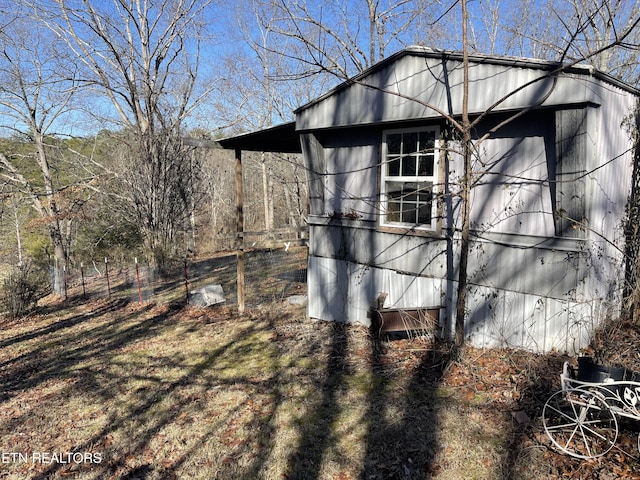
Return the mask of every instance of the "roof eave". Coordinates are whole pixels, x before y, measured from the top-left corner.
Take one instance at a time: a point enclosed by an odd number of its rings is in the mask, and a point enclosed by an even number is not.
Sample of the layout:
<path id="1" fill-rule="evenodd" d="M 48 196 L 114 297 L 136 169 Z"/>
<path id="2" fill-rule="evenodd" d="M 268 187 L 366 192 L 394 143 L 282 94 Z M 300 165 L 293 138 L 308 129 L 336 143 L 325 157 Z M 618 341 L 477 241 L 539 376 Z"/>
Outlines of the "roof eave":
<path id="1" fill-rule="evenodd" d="M 294 153 L 301 153 L 301 147 L 298 133 L 295 128 L 295 122 L 289 122 L 283 124 L 234 136 L 221 139 L 217 141 L 222 148 L 226 149 L 263 152 Z"/>

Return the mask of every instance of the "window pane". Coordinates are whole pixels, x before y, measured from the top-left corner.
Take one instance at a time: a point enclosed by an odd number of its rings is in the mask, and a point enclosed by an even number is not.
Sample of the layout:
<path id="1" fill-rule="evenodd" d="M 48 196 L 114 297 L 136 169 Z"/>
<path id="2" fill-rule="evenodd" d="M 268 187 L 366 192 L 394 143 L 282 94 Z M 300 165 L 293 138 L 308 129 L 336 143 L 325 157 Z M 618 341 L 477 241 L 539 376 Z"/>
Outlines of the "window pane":
<path id="1" fill-rule="evenodd" d="M 387 182 L 386 187 L 387 200 L 388 198 L 386 217 L 387 222 L 401 222 L 401 207 L 403 183 L 399 182 Z"/>
<path id="2" fill-rule="evenodd" d="M 409 203 L 404 203 L 403 206 L 404 209 L 403 214 L 403 222 L 410 224 L 416 224 L 416 210 L 417 204 L 413 202 Z"/>
<path id="3" fill-rule="evenodd" d="M 410 154 L 418 152 L 418 132 L 412 132 L 410 133 L 404 133 L 402 139 L 403 143 L 402 148 L 402 153 L 406 155 L 406 154 Z"/>
<path id="4" fill-rule="evenodd" d="M 400 213 L 400 209 L 401 207 L 399 202 L 389 201 L 387 208 L 387 222 L 401 222 Z"/>
<path id="5" fill-rule="evenodd" d="M 418 201 L 418 195 L 413 188 L 410 190 L 408 189 L 404 191 L 403 200 L 406 202 L 414 202 L 414 203 Z"/>
<path id="6" fill-rule="evenodd" d="M 432 210 L 433 188 L 433 183 L 429 182 L 419 183 L 418 203 L 419 205 L 417 215 L 417 223 L 427 225 L 432 225 Z"/>
<path id="7" fill-rule="evenodd" d="M 419 156 L 419 163 L 418 176 L 434 176 L 434 160 L 433 156 L 429 155 L 430 156 Z"/>
<path id="8" fill-rule="evenodd" d="M 420 151 L 422 153 L 432 153 L 435 145 L 435 132 L 429 132 L 425 131 L 419 133 Z"/>
<path id="9" fill-rule="evenodd" d="M 400 174 L 400 159 L 397 157 L 395 157 L 390 159 L 387 165 L 388 166 L 387 173 L 388 176 L 399 176 Z"/>
<path id="10" fill-rule="evenodd" d="M 402 136 L 399 134 L 388 134 L 386 138 L 387 144 L 387 155 L 399 155 L 401 152 L 401 140 Z"/>
<path id="11" fill-rule="evenodd" d="M 403 187 L 404 183 L 402 182 L 392 181 L 394 182 L 386 182 L 386 194 L 390 200 L 400 200 L 402 196 Z"/>
<path id="12" fill-rule="evenodd" d="M 412 155 L 410 156 L 403 157 L 402 166 L 402 176 L 416 176 L 416 156 Z"/>
<path id="13" fill-rule="evenodd" d="M 431 225 L 432 221 L 431 212 L 431 203 L 429 202 L 428 204 L 424 204 L 420 206 L 419 205 L 418 214 L 417 224 Z"/>
<path id="14" fill-rule="evenodd" d="M 422 182 L 416 185 L 416 189 L 417 189 L 420 197 L 420 201 L 424 203 L 431 200 L 433 193 L 433 182 Z"/>

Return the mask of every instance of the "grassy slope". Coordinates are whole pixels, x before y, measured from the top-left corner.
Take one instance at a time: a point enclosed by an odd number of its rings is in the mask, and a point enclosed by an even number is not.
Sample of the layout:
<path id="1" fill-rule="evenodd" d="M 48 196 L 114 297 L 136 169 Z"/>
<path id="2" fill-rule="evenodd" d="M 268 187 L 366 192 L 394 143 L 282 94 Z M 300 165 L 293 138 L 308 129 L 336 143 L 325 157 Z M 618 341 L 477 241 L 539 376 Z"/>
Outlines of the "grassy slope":
<path id="1" fill-rule="evenodd" d="M 518 479 L 561 478 L 569 472 L 580 478 L 615 478 L 616 472 L 639 472 L 633 459 L 616 449 L 604 462 L 579 462 L 551 452 L 536 417 L 547 395 L 557 387 L 562 356 L 534 356 L 516 352 L 467 350 L 454 362 L 447 347 L 416 339 L 385 343 L 375 342 L 365 329 L 305 320 L 303 310 L 281 301 L 240 316 L 228 307 L 197 309 L 168 304 L 140 304 L 117 300 L 94 300 L 87 304 L 51 304 L 51 312 L 3 325 L 0 334 L 0 453 L 23 453 L 28 460 L 2 458 L 0 477 L 16 479 L 74 478 L 205 479 L 379 479 L 410 478 L 467 479 Z M 32 460 L 35 452 L 99 454 L 101 463 L 46 463 Z M 633 438 L 624 436 L 619 446 L 634 453 Z"/>

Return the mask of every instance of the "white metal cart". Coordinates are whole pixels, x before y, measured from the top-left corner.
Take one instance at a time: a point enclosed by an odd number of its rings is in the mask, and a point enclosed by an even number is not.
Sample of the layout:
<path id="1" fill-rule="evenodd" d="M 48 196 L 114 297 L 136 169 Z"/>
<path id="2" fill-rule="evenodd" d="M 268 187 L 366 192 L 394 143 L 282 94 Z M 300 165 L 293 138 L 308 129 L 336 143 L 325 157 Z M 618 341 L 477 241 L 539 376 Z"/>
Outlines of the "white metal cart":
<path id="1" fill-rule="evenodd" d="M 550 396 L 544 406 L 542 415 L 544 428 L 554 446 L 564 453 L 578 458 L 587 459 L 603 456 L 611 449 L 617 440 L 619 429 L 619 418 L 623 417 L 640 421 L 640 374 L 617 368 L 616 375 L 608 375 L 607 368 L 593 364 L 598 369 L 596 378 L 583 374 L 579 368 L 577 376 L 575 370 L 565 361 L 561 375 L 561 389 Z M 640 450 L 640 436 L 638 446 Z"/>

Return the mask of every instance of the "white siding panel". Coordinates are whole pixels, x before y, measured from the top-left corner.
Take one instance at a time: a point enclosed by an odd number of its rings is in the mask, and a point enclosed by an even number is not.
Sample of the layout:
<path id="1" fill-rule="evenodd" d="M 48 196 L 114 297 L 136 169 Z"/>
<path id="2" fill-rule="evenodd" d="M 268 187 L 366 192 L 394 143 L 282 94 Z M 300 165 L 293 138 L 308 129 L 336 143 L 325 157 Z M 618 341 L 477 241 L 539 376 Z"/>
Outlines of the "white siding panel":
<path id="1" fill-rule="evenodd" d="M 580 266 L 578 253 L 569 251 L 554 250 L 550 248 L 536 248 L 532 245 L 520 247 L 516 246 L 498 245 L 487 240 L 473 244 L 469 262 L 469 276 L 472 283 L 486 287 L 559 298 L 563 298 L 573 293 L 578 281 L 584 278 L 587 274 L 586 268 Z"/>
<path id="2" fill-rule="evenodd" d="M 539 352 L 554 350 L 562 352 L 576 353 L 589 343 L 589 335 L 595 325 L 604 318 L 601 312 L 600 301 L 596 300 L 591 303 L 552 299 L 523 293 L 476 286 L 471 286 L 467 298 L 467 309 L 470 313 L 466 326 L 467 340 L 473 345 L 485 348 L 513 347 Z M 447 302 L 445 298 L 447 282 L 443 280 L 405 275 L 387 270 L 366 267 L 342 260 L 310 257 L 308 287 L 308 316 L 315 319 L 370 325 L 369 310 L 380 293 L 384 292 L 388 294 L 384 307 L 408 308 L 438 306 L 443 307 L 441 314 L 441 325 L 452 329 L 454 320 L 450 314 L 453 310 L 455 295 Z M 455 282 L 450 282 L 449 291 L 455 292 Z"/>
<path id="3" fill-rule="evenodd" d="M 434 306 L 443 306 L 443 286 L 445 280 L 405 275 L 388 270 L 381 270 L 383 279 L 382 287 L 381 291 L 388 293 L 387 299 L 385 303 L 385 308 L 414 308 Z"/>
<path id="4" fill-rule="evenodd" d="M 309 260 L 308 279 L 308 315 L 312 318 L 341 322 L 370 324 L 369 311 L 380 293 L 388 293 L 384 308 L 409 308 L 443 306 L 443 280 L 404 275 L 388 270 L 367 267 L 346 261 L 312 256 Z"/>
<path id="5" fill-rule="evenodd" d="M 342 260 L 338 260 L 315 257 L 310 257 L 308 272 L 308 314 L 312 318 L 341 322 L 369 324 L 370 322 L 367 315 L 371 305 L 377 296 L 375 289 L 376 283 L 371 270 L 359 265 Z"/>
<path id="6" fill-rule="evenodd" d="M 473 287 L 469 293 L 467 306 L 470 314 L 466 330 L 467 338 L 473 345 L 485 348 L 498 348 L 502 347 L 519 348 L 540 352 L 555 350 L 562 352 L 576 353 L 589 343 L 589 334 L 600 319 L 592 314 L 589 304 L 551 299 L 522 293 L 478 287 Z"/>
<path id="7" fill-rule="evenodd" d="M 590 140 L 594 145 L 594 151 L 590 158 L 591 162 L 588 181 L 589 195 L 588 209 L 591 264 L 592 272 L 584 292 L 584 297 L 586 301 L 593 297 L 606 297 L 612 303 L 619 302 L 623 281 L 624 266 L 623 262 L 625 210 L 631 186 L 633 154 L 632 150 L 633 144 L 630 136 L 628 119 L 635 109 L 636 101 L 632 96 L 618 88 L 610 87 L 604 93 L 607 97 L 589 125 Z M 636 122 L 631 121 L 633 128 Z"/>

